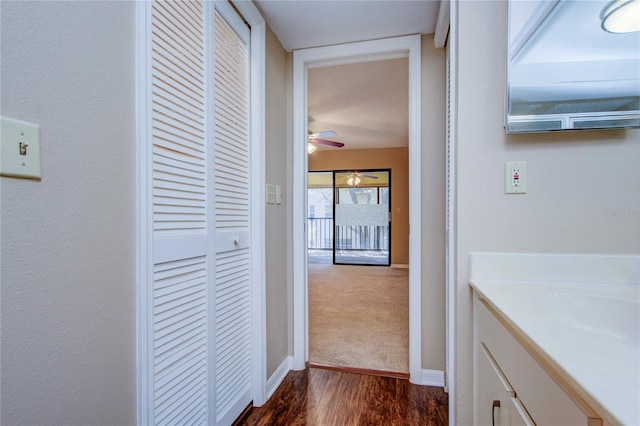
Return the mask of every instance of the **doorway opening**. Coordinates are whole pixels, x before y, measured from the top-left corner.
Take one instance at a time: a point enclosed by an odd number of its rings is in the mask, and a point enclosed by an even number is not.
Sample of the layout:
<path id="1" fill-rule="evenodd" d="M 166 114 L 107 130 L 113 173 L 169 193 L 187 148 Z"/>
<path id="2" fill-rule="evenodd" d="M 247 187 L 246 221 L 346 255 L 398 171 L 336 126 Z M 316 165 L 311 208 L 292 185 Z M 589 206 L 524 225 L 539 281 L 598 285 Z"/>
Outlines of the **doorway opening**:
<path id="1" fill-rule="evenodd" d="M 375 374 L 408 377 L 409 369 L 408 261 L 409 251 L 408 216 L 409 205 L 408 146 L 408 84 L 409 64 L 406 57 L 386 60 L 320 67 L 309 70 L 307 94 L 310 135 L 307 141 L 308 161 L 307 219 L 308 267 L 309 365 L 338 368 Z M 403 269 L 390 268 L 393 259 L 395 265 L 405 265 Z"/>
<path id="2" fill-rule="evenodd" d="M 420 221 L 421 215 L 420 198 L 420 145 L 421 141 L 420 112 L 421 75 L 420 70 L 420 36 L 402 37 L 295 51 L 293 61 L 293 111 L 294 115 L 293 186 L 293 337 L 294 354 L 293 367 L 299 370 L 304 369 L 309 358 L 308 316 L 309 312 L 308 297 L 307 226 L 307 193 L 308 153 L 306 144 L 309 133 L 308 125 L 315 117 L 309 117 L 307 103 L 308 69 L 332 65 L 351 64 L 401 58 L 408 58 L 408 135 L 406 140 L 408 152 L 408 180 L 407 189 L 414 197 L 408 208 L 408 220 L 411 224 L 411 232 L 408 236 L 409 242 L 408 264 L 416 266 L 408 270 L 409 369 L 410 379 L 412 383 L 422 383 L 421 352 L 421 269 Z M 318 127 L 314 130 L 330 130 Z M 342 170 L 352 167 L 346 164 Z"/>

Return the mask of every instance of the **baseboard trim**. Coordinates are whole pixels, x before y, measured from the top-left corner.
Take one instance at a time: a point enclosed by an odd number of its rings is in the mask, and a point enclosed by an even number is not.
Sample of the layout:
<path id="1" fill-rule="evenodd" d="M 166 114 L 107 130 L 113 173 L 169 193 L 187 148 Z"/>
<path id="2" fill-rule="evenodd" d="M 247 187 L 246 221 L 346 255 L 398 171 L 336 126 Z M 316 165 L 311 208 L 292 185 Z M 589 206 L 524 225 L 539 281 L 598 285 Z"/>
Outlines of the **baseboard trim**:
<path id="1" fill-rule="evenodd" d="M 409 267 L 409 265 L 407 264 L 391 264 L 390 267 L 393 268 L 404 269 L 408 269 Z"/>
<path id="2" fill-rule="evenodd" d="M 267 400 L 270 398 L 280 385 L 286 376 L 288 372 L 292 370 L 293 366 L 293 356 L 287 356 L 280 365 L 272 375 L 267 381 Z"/>
<path id="3" fill-rule="evenodd" d="M 422 385 L 427 386 L 444 387 L 444 371 L 436 370 L 432 370 L 422 369 Z"/>

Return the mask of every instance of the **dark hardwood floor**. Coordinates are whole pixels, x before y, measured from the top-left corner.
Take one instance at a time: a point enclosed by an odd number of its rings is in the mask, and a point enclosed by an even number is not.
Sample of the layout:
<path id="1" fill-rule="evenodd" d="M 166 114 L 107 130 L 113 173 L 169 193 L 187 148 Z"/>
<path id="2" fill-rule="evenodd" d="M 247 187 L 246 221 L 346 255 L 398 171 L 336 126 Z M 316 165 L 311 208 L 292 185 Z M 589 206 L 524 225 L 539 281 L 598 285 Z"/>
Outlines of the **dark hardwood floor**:
<path id="1" fill-rule="evenodd" d="M 281 385 L 263 407 L 252 407 L 246 415 L 236 423 L 240 425 L 317 425 L 322 426 L 345 425 L 448 425 L 448 407 L 447 394 L 440 388 L 413 385 L 406 379 L 385 377 L 313 368 L 309 368 L 303 371 L 290 371 Z"/>

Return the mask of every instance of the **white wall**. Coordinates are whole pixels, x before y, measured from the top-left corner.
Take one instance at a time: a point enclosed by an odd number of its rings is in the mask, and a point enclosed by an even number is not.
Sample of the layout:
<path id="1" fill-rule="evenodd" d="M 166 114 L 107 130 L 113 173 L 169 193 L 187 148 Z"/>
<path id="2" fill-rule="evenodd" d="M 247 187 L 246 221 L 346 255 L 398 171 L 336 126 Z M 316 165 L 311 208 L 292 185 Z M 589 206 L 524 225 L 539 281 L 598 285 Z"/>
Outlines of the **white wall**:
<path id="1" fill-rule="evenodd" d="M 42 176 L 41 182 L 1 177 L 1 226 L 2 416 L 2 425 L 43 424 L 136 424 L 135 311 L 135 219 L 134 2 L 23 2 L 1 1 L 1 115 L 41 124 Z"/>
<path id="2" fill-rule="evenodd" d="M 476 251 L 534 252 L 545 253 L 640 253 L 640 218 L 634 213 L 640 206 L 640 130 L 585 131 L 522 135 L 506 135 L 503 128 L 506 44 L 506 2 L 486 1 L 459 2 L 458 34 L 457 115 L 458 124 L 457 229 L 457 303 L 455 307 L 457 327 L 456 380 L 456 424 L 472 424 L 472 394 L 471 293 L 468 286 L 469 252 Z M 528 169 L 528 192 L 524 195 L 504 195 L 504 162 L 526 160 Z"/>

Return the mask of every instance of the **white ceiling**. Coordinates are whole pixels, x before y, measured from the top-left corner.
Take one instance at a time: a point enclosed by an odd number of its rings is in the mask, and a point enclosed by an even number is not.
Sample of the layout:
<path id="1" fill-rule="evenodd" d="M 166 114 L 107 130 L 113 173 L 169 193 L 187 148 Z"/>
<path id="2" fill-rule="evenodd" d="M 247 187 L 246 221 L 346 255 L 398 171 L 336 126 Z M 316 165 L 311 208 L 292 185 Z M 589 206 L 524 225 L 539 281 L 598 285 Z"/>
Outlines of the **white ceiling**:
<path id="1" fill-rule="evenodd" d="M 434 34 L 440 0 L 344 0 L 340 1 L 322 0 L 254 0 L 254 2 L 284 47 L 288 51 L 299 49 L 415 34 Z"/>
<path id="2" fill-rule="evenodd" d="M 314 132 L 329 130 L 337 132 L 337 136 L 329 139 L 345 143 L 343 149 L 359 149 L 406 146 L 408 141 L 408 65 L 406 59 L 391 60 L 311 69 L 309 73 L 308 99 L 309 129 Z M 435 32 L 440 0 L 344 0 L 340 1 L 312 0 L 287 1 L 283 0 L 253 0 L 286 51 L 308 48 L 416 34 L 430 34 Z M 318 145 L 319 150 L 335 148 Z"/>
<path id="3" fill-rule="evenodd" d="M 328 139 L 345 143 L 344 149 L 354 149 L 400 147 L 408 145 L 408 58 L 402 58 L 382 61 L 369 62 L 310 69 L 308 76 L 308 108 L 309 130 L 316 132 L 331 130 L 337 132 L 337 136 Z M 318 144 L 318 149 L 337 149 Z"/>

